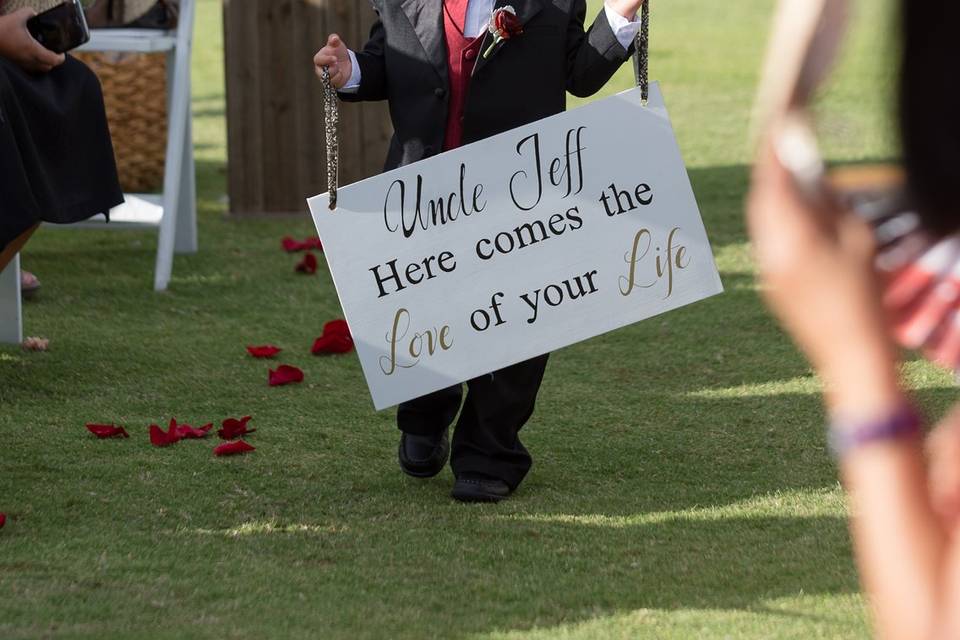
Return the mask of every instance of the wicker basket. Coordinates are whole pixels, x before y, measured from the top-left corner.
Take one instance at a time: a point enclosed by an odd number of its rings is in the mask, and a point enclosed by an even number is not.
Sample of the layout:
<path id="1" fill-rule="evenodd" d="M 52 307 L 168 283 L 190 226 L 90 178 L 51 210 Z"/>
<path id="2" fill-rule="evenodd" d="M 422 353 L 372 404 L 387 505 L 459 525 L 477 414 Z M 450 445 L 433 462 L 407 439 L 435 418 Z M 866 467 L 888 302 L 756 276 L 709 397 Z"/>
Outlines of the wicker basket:
<path id="1" fill-rule="evenodd" d="M 121 187 L 127 193 L 159 192 L 163 182 L 167 135 L 166 83 L 166 56 L 162 53 L 141 54 L 137 53 L 84 53 L 73 53 L 96 73 L 102 84 L 107 115 L 117 161 Z"/>
<path id="2" fill-rule="evenodd" d="M 37 13 L 41 13 L 61 4 L 63 0 L 0 0 L 0 15 L 9 14 L 26 7 L 32 8 Z"/>

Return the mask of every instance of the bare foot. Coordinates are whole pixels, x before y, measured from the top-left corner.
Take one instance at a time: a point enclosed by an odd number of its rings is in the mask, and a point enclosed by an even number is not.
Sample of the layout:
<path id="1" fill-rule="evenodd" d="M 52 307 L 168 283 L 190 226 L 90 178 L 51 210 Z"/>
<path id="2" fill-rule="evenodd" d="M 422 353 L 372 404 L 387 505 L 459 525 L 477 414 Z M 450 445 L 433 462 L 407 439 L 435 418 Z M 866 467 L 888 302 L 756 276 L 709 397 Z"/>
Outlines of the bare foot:
<path id="1" fill-rule="evenodd" d="M 41 286 L 39 279 L 32 273 L 27 271 L 21 271 L 21 292 L 23 297 L 28 299 L 33 297 L 37 293 Z"/>

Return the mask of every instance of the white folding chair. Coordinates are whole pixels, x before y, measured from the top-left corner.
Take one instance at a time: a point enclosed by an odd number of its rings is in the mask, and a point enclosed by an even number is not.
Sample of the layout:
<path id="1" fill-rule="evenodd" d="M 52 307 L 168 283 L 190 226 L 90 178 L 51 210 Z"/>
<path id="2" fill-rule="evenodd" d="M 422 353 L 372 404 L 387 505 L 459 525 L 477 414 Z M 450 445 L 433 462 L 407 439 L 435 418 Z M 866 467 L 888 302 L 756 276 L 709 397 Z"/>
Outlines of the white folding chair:
<path id="1" fill-rule="evenodd" d="M 90 40 L 80 51 L 152 53 L 164 51 L 167 55 L 168 83 L 168 137 L 166 149 L 164 184 L 162 194 L 125 194 L 126 203 L 110 211 L 110 224 L 104 225 L 107 216 L 99 215 L 87 221 L 69 226 L 115 229 L 144 228 L 159 228 L 159 234 L 154 283 L 155 291 L 165 290 L 171 278 L 174 254 L 194 253 L 198 250 L 196 211 L 196 181 L 191 118 L 191 79 L 190 66 L 193 30 L 195 19 L 195 0 L 181 0 L 178 29 L 171 31 L 132 29 L 92 29 Z"/>

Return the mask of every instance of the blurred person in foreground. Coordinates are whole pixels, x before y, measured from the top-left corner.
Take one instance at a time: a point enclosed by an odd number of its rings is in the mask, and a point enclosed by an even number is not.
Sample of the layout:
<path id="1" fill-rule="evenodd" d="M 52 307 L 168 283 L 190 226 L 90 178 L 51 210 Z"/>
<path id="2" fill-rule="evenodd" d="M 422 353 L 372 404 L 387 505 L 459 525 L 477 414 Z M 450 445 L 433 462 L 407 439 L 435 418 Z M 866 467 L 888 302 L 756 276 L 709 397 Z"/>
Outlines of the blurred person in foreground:
<path id="1" fill-rule="evenodd" d="M 873 608 L 879 638 L 960 639 L 960 475 L 960 412 L 954 410 L 924 439 L 920 416 L 898 378 L 899 353 L 893 337 L 896 321 L 884 303 L 890 279 L 877 269 L 878 244 L 874 226 L 832 198 L 812 199 L 786 167 L 777 145 L 784 134 L 783 122 L 773 119 L 764 133 L 747 207 L 747 220 L 768 303 L 823 378 L 831 441 L 851 503 L 851 533 L 864 587 Z M 960 224 L 960 87 L 954 67 L 960 58 L 960 42 L 953 31 L 960 22 L 960 5 L 946 0 L 923 2 L 902 1 L 902 67 L 899 91 L 900 132 L 907 189 L 924 232 L 936 242 L 953 241 Z"/>
<path id="2" fill-rule="evenodd" d="M 586 0 L 511 0 L 511 4 L 492 0 L 417 0 L 409 2 L 372 1 L 378 18 L 364 47 L 354 52 L 334 33 L 313 60 L 320 76 L 326 68 L 343 101 L 388 101 L 395 132 L 385 163 L 388 171 L 565 111 L 567 91 L 582 98 L 597 93 L 630 56 L 641 23 L 637 15 L 642 0 L 606 0 L 588 28 Z M 510 496 L 521 484 L 534 463 L 519 434 L 532 416 L 548 360 L 546 354 L 467 381 L 468 393 L 459 384 L 401 404 L 396 415 L 401 435 L 397 456 L 403 473 L 423 480 L 440 474 L 449 458 L 455 479 L 451 497 L 462 502 L 498 502 Z M 451 424 L 455 426 L 452 444 L 447 436 Z M 511 35 L 494 38 L 492 32 Z"/>

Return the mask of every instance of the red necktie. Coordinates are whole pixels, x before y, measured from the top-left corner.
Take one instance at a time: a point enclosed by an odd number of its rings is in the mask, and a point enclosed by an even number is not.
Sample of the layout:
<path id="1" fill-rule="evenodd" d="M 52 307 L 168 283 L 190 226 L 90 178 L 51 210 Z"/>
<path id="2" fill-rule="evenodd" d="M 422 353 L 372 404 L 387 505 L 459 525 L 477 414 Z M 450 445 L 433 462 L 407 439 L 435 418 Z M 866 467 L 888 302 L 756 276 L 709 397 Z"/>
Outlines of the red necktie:
<path id="1" fill-rule="evenodd" d="M 467 9 L 469 0 L 443 0 L 444 6 L 454 24 L 459 30 L 463 34 L 465 30 Z"/>

